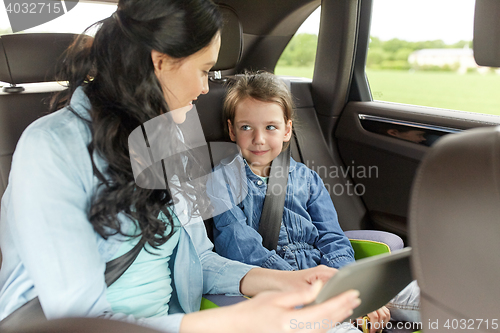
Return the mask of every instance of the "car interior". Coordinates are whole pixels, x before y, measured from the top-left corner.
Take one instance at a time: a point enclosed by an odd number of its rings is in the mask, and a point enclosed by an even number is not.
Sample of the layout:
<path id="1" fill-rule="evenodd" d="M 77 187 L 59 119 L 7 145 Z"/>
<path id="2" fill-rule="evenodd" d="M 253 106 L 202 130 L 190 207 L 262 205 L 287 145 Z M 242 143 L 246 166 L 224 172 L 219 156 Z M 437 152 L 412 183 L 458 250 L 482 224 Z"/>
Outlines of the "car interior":
<path id="1" fill-rule="evenodd" d="M 495 318 L 500 307 L 498 283 L 500 272 L 497 265 L 499 248 L 498 202 L 500 198 L 500 160 L 499 133 L 500 117 L 412 105 L 374 101 L 365 73 L 365 65 L 369 41 L 372 0 L 293 0 L 265 1 L 217 0 L 225 20 L 218 62 L 211 71 L 208 94 L 200 96 L 196 104 L 198 115 L 188 114 L 199 117 L 207 143 L 230 141 L 224 132 L 222 121 L 222 103 L 228 84 L 234 76 L 248 71 L 265 70 L 273 72 L 281 54 L 304 20 L 321 5 L 321 20 L 313 79 L 285 76 L 281 77 L 291 90 L 294 99 L 296 121 L 291 146 L 292 157 L 318 172 L 329 192 L 338 214 L 341 227 L 351 239 L 366 239 L 388 243 L 390 251 L 410 245 L 414 248 L 413 273 L 422 290 L 422 321 L 471 318 Z M 50 94 L 65 88 L 55 78 L 57 61 L 73 40 L 74 34 L 30 33 L 0 36 L 0 81 L 7 83 L 0 93 L 0 196 L 4 192 L 16 143 L 24 129 L 33 121 L 47 113 Z M 474 47 L 476 61 L 484 66 L 500 67 L 500 4 L 493 0 L 476 0 Z M 371 129 L 379 123 L 399 124 L 414 129 L 425 129 L 442 138 L 431 147 L 383 135 Z M 385 232 L 389 238 L 376 238 L 385 233 L 370 234 L 374 230 Z M 28 332 L 45 332 L 58 330 L 52 327 Z M 211 235 L 210 221 L 206 221 L 207 231 Z"/>

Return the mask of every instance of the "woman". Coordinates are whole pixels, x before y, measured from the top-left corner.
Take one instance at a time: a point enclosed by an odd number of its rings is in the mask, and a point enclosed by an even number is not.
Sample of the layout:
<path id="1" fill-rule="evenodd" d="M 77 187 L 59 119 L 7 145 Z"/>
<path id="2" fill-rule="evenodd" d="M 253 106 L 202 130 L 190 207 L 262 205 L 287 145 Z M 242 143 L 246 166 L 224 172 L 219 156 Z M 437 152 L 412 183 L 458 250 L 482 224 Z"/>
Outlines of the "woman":
<path id="1" fill-rule="evenodd" d="M 182 146 L 183 141 L 174 124 L 183 120 L 183 112 L 197 96 L 208 92 L 207 73 L 216 62 L 220 43 L 221 15 L 210 0 L 154 0 L 142 1 L 121 0 L 116 13 L 98 24 L 93 43 L 82 36 L 68 51 L 65 74 L 69 81 L 68 93 L 59 97 L 57 105 L 66 104 L 64 108 L 36 121 L 23 133 L 14 155 L 9 184 L 2 201 L 0 234 L 3 262 L 0 274 L 0 320 L 37 296 L 48 319 L 72 316 L 104 317 L 135 322 L 169 332 L 238 331 L 280 332 L 290 329 L 290 323 L 329 321 L 335 323 L 345 318 L 359 302 L 356 292 L 348 292 L 319 306 L 296 310 L 295 306 L 313 301 L 320 285 L 315 280 L 326 280 L 334 271 L 323 267 L 297 272 L 283 272 L 257 268 L 221 258 L 213 252 L 200 217 L 208 206 L 202 195 L 203 188 L 173 181 L 163 189 L 145 189 L 136 185 L 129 155 L 128 138 L 132 131 L 161 114 L 173 115 L 172 127 L 163 133 L 172 144 Z M 127 252 L 140 240 L 146 244 L 134 263 L 110 288 L 105 285 L 104 272 L 107 262 Z M 202 293 L 260 295 L 238 305 L 198 312 Z M 169 179 L 184 179 L 196 170 L 194 157 L 185 152 L 182 165 Z"/>

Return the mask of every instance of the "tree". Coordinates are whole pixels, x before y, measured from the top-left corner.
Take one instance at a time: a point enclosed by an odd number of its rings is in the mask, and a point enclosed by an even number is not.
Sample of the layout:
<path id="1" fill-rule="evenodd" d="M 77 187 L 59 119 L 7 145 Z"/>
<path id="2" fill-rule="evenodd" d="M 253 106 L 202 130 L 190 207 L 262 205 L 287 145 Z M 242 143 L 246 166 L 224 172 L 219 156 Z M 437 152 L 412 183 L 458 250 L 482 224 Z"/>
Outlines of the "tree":
<path id="1" fill-rule="evenodd" d="M 9 29 L 0 29 L 0 35 L 8 34 L 12 34 L 12 29 L 8 28 Z"/>
<path id="2" fill-rule="evenodd" d="M 472 48 L 472 41 L 468 41 L 462 40 L 449 46 L 451 48 L 463 48 L 465 47 Z"/>
<path id="3" fill-rule="evenodd" d="M 369 51 L 367 55 L 366 66 L 369 68 L 379 68 L 380 64 L 388 59 L 388 54 L 380 47 L 381 46 L 372 48 L 370 43 L 370 46 Z"/>
<path id="4" fill-rule="evenodd" d="M 460 41 L 456 43 L 448 45 L 442 40 L 423 41 L 413 42 L 402 40 L 396 38 L 386 41 L 382 41 L 377 37 L 371 36 L 370 41 L 366 64 L 367 68 L 378 69 L 385 69 L 406 70 L 410 68 L 408 61 L 408 57 L 412 52 L 423 49 L 463 48 L 467 46 L 472 48 L 472 41 Z M 456 66 L 454 65 L 450 65 L 446 67 L 432 66 L 425 66 L 425 68 L 420 68 L 418 69 L 433 70 L 454 70 Z"/>
<path id="5" fill-rule="evenodd" d="M 282 54 L 278 62 L 278 66 L 288 66 L 305 67 L 310 66 L 314 64 L 317 46 L 317 40 L 318 36 L 314 34 L 302 33 L 296 35 L 292 38 Z"/>

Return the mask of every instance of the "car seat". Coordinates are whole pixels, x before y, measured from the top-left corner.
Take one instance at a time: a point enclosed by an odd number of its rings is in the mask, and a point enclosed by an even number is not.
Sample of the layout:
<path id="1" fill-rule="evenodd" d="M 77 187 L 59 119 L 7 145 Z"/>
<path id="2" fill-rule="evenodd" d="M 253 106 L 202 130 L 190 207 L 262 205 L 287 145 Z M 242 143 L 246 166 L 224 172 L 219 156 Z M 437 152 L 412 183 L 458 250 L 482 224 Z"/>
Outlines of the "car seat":
<path id="1" fill-rule="evenodd" d="M 486 127 L 444 137 L 432 148 L 422 163 L 415 178 L 410 205 L 410 240 L 414 251 L 413 270 L 421 289 L 421 309 L 424 331 L 441 331 L 473 329 L 481 332 L 500 331 L 499 317 L 500 301 L 500 268 L 499 264 L 500 242 L 500 127 Z M 476 0 L 474 31 L 474 50 L 476 61 L 479 65 L 500 67 L 500 2 L 493 0 Z"/>
<path id="2" fill-rule="evenodd" d="M 498 256 L 500 252 L 500 220 L 500 126 L 472 130 L 442 138 L 429 152 L 418 171 L 414 184 L 410 206 L 410 238 L 413 249 L 413 271 L 421 289 L 421 309 L 424 328 L 442 331 L 446 330 L 445 324 L 455 329 L 465 321 L 467 328 L 472 320 L 474 328 L 485 333 L 487 324 L 491 330 L 491 320 L 498 318 L 498 311 L 500 307 L 500 272 Z M 485 320 L 482 325 L 477 320 Z"/>
<path id="3" fill-rule="evenodd" d="M 32 122 L 49 111 L 48 99 L 53 92 L 65 89 L 64 85 L 54 82 L 57 71 L 56 66 L 57 61 L 64 51 L 73 41 L 76 35 L 72 34 L 43 33 L 37 34 L 29 34 L 13 34 L 0 36 L 0 81 L 8 83 L 0 92 L 0 197 L 4 192 L 7 184 L 14 150 L 18 140 L 26 127 Z"/>

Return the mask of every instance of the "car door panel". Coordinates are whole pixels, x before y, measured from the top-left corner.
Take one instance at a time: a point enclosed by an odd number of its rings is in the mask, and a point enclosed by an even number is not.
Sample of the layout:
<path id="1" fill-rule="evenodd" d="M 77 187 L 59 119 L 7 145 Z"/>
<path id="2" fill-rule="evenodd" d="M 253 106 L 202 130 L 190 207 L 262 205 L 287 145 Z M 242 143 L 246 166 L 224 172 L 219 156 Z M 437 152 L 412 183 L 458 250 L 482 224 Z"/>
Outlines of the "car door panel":
<path id="1" fill-rule="evenodd" d="M 364 191 L 361 197 L 368 211 L 373 228 L 394 232 L 403 237 L 407 237 L 406 223 L 410 192 L 414 176 L 420 162 L 430 148 L 424 145 L 369 131 L 363 128 L 361 117 L 368 115 L 377 118 L 394 120 L 408 124 L 415 124 L 416 128 L 427 127 L 433 129 L 442 129 L 443 136 L 448 131 L 459 131 L 482 126 L 500 125 L 500 117 L 495 116 L 393 103 L 370 101 L 372 102 L 352 102 L 348 103 L 340 118 L 335 131 L 335 137 L 339 153 L 346 168 L 352 169 L 350 174 L 355 184 L 361 184 Z M 362 170 L 371 171 L 363 173 Z"/>

